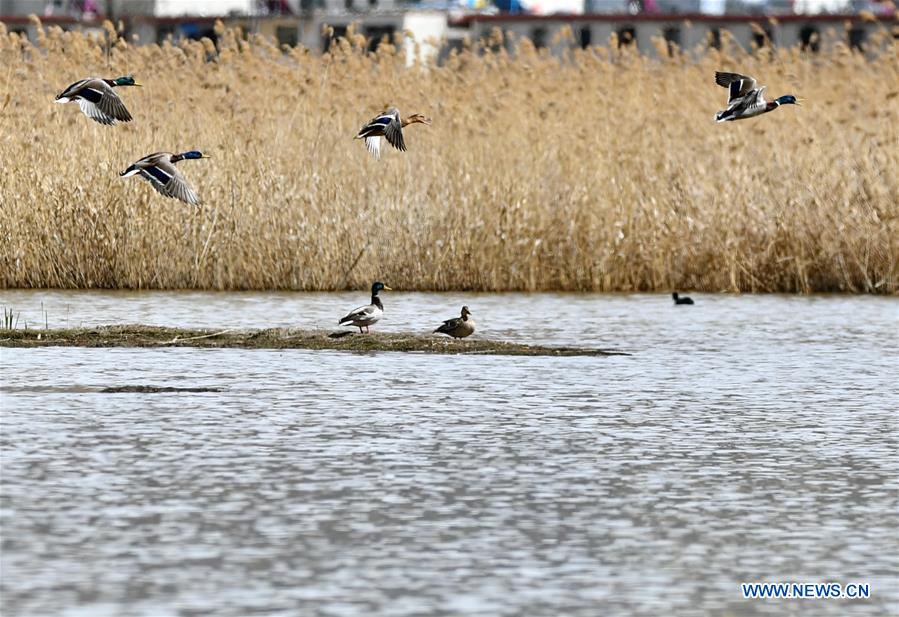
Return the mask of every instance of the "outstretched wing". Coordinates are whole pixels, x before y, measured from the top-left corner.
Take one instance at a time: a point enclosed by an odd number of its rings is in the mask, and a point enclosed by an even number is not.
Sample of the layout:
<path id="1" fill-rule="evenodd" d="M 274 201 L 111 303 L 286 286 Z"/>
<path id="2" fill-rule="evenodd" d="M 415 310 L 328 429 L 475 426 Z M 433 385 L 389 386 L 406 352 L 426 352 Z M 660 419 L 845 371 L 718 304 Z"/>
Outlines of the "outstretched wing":
<path id="1" fill-rule="evenodd" d="M 398 110 L 392 110 L 389 123 L 385 126 L 385 137 L 392 146 L 401 151 L 406 151 L 406 147 L 404 141 L 402 133 L 402 126 Z"/>
<path id="2" fill-rule="evenodd" d="M 365 143 L 366 147 L 371 154 L 375 158 L 379 160 L 381 155 L 380 150 L 381 136 L 370 136 L 365 138 Z"/>
<path id="3" fill-rule="evenodd" d="M 113 88 L 104 82 L 102 82 L 104 87 L 103 93 L 100 99 L 96 104 L 99 110 L 108 117 L 125 122 L 131 121 L 132 117 L 126 108 L 123 102 Z"/>
<path id="4" fill-rule="evenodd" d="M 199 206 L 199 197 L 180 172 L 172 166 L 164 165 L 153 165 L 142 168 L 140 172 L 142 177 L 149 181 L 150 185 L 161 194 L 171 198 L 174 198 L 195 206 Z"/>
<path id="5" fill-rule="evenodd" d="M 720 72 L 716 72 L 715 77 L 716 85 L 729 88 L 728 104 L 745 96 L 756 88 L 756 80 L 751 77 L 734 73 Z"/>
<path id="6" fill-rule="evenodd" d="M 189 185 L 184 177 L 170 161 L 171 153 L 155 153 L 142 158 L 120 174 L 125 178 L 139 173 L 141 177 L 148 181 L 154 189 L 164 196 L 177 199 L 195 206 L 200 204 L 199 197 L 193 188 Z"/>
<path id="7" fill-rule="evenodd" d="M 87 78 L 75 82 L 64 89 L 56 98 L 57 101 L 63 102 L 69 102 L 69 100 L 78 95 L 79 91 L 95 78 Z"/>
<path id="8" fill-rule="evenodd" d="M 60 101 L 77 100 L 83 113 L 92 119 L 104 125 L 113 125 L 117 120 L 126 122 L 133 119 L 120 98 L 107 83 L 100 79 L 93 78 L 74 83 L 56 98 Z"/>
<path id="9" fill-rule="evenodd" d="M 356 137 L 357 138 L 366 138 L 376 136 L 381 136 L 385 135 L 386 129 L 390 123 L 393 116 L 392 116 L 391 112 L 386 112 L 377 116 L 362 127 Z"/>

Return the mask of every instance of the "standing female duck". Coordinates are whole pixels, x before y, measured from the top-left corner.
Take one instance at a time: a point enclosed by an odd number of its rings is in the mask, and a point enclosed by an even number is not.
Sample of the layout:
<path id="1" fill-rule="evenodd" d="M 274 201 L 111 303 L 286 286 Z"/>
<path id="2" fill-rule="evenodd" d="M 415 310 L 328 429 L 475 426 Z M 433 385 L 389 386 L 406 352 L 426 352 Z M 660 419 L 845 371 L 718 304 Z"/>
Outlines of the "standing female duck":
<path id="1" fill-rule="evenodd" d="M 471 316 L 471 312 L 467 306 L 463 306 L 461 310 L 461 317 L 450 319 L 443 322 L 441 326 L 434 330 L 434 333 L 441 333 L 446 334 L 454 338 L 464 338 L 474 333 L 475 329 L 475 323 Z"/>
<path id="2" fill-rule="evenodd" d="M 431 120 L 421 114 L 413 114 L 402 120 L 398 108 L 390 108 L 364 125 L 354 139 L 364 139 L 366 147 L 376 159 L 380 159 L 380 144 L 382 135 L 395 148 L 404 152 L 406 148 L 402 133 L 403 128 L 414 123 L 431 124 Z"/>
<path id="3" fill-rule="evenodd" d="M 77 101 L 84 114 L 99 123 L 106 125 L 114 125 L 116 121 L 128 122 L 133 119 L 121 99 L 112 89 L 119 86 L 139 86 L 130 75 L 114 79 L 90 78 L 80 80 L 72 84 L 56 97 L 56 102 L 61 103 Z"/>
<path id="4" fill-rule="evenodd" d="M 371 301 L 370 305 L 359 307 L 355 309 L 339 320 L 338 325 L 351 325 L 359 328 L 361 333 L 363 332 L 362 328 L 365 327 L 366 331 L 370 331 L 369 327 L 378 321 L 382 316 L 384 311 L 384 307 L 378 295 L 380 291 L 385 290 L 390 291 L 392 290 L 381 282 L 376 282 L 372 285 L 371 292 Z"/>
<path id="5" fill-rule="evenodd" d="M 715 77 L 716 84 L 729 89 L 727 108 L 723 111 L 718 112 L 715 117 L 716 122 L 732 121 L 754 117 L 772 111 L 785 104 L 800 104 L 794 95 L 784 95 L 770 102 L 766 102 L 763 94 L 766 87 L 764 86 L 757 88 L 757 83 L 754 78 L 736 73 L 716 72 Z"/>

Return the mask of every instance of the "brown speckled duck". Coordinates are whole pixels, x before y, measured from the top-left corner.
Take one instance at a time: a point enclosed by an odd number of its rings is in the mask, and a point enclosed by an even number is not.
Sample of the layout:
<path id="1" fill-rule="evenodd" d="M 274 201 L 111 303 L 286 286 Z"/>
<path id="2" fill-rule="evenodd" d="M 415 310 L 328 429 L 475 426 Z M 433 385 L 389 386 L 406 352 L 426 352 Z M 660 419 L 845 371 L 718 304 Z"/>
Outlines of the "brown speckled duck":
<path id="1" fill-rule="evenodd" d="M 434 333 L 439 333 L 446 334 L 454 338 L 464 338 L 474 333 L 475 329 L 475 323 L 471 316 L 471 312 L 467 306 L 463 306 L 461 310 L 461 317 L 450 319 L 443 322 L 441 326 L 434 330 Z"/>

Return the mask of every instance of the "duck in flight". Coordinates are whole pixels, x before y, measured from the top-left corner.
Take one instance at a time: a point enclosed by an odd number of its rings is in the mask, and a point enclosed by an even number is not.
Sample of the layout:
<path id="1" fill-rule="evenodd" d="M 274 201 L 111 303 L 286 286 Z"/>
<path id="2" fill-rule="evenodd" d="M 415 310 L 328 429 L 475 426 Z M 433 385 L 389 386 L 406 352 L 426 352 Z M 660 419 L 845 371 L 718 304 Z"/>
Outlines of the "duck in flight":
<path id="1" fill-rule="evenodd" d="M 395 108 L 391 108 L 380 114 L 364 125 L 354 139 L 364 139 L 366 147 L 376 159 L 380 159 L 381 151 L 381 137 L 385 138 L 390 145 L 401 151 L 407 151 L 402 132 L 403 128 L 414 123 L 431 124 L 431 119 L 417 113 L 411 115 L 406 118 L 401 118 L 399 110 Z"/>
<path id="2" fill-rule="evenodd" d="M 443 322 L 441 326 L 434 330 L 434 333 L 439 333 L 446 334 L 454 338 L 464 338 L 474 333 L 475 329 L 475 322 L 471 317 L 471 313 L 468 306 L 463 306 L 461 310 L 461 317 L 450 319 Z"/>
<path id="3" fill-rule="evenodd" d="M 61 93 L 55 99 L 57 103 L 67 103 L 76 100 L 85 115 L 99 123 L 106 125 L 114 125 L 116 121 L 128 122 L 133 119 L 120 97 L 113 89 L 120 86 L 139 86 L 132 76 L 125 76 L 114 79 L 92 78 L 83 79 L 70 85 Z"/>
<path id="4" fill-rule="evenodd" d="M 369 327 L 378 321 L 383 315 L 384 311 L 384 307 L 379 297 L 379 292 L 383 290 L 390 291 L 392 290 L 381 282 L 376 282 L 372 285 L 371 292 L 371 301 L 370 305 L 359 307 L 353 310 L 339 320 L 338 325 L 351 325 L 359 328 L 361 333 L 363 332 L 362 328 L 365 327 L 367 331 L 371 331 Z"/>
<path id="5" fill-rule="evenodd" d="M 185 159 L 192 159 L 211 158 L 198 151 L 194 150 L 178 154 L 167 152 L 159 152 L 144 156 L 119 174 L 123 177 L 130 177 L 138 174 L 149 182 L 161 194 L 171 198 L 175 198 L 192 205 L 199 206 L 200 201 L 196 192 L 188 183 L 179 170 L 175 168 L 175 163 Z"/>
<path id="6" fill-rule="evenodd" d="M 764 99 L 765 86 L 757 87 L 757 83 L 754 78 L 736 73 L 716 72 L 715 77 L 716 84 L 729 89 L 727 108 L 717 113 L 715 119 L 717 123 L 750 118 L 772 111 L 782 105 L 789 104 L 801 105 L 794 95 L 785 95 L 769 102 Z"/>

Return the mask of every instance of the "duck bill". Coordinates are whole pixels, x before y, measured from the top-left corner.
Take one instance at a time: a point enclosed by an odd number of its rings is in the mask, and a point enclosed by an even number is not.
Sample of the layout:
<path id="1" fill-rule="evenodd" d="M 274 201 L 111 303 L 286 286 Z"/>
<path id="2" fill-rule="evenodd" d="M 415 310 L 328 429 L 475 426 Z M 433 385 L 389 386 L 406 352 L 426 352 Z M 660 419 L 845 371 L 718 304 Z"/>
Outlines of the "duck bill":
<path id="1" fill-rule="evenodd" d="M 392 288 L 389 287 L 385 285 L 383 289 L 387 291 L 392 291 Z"/>

